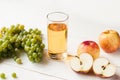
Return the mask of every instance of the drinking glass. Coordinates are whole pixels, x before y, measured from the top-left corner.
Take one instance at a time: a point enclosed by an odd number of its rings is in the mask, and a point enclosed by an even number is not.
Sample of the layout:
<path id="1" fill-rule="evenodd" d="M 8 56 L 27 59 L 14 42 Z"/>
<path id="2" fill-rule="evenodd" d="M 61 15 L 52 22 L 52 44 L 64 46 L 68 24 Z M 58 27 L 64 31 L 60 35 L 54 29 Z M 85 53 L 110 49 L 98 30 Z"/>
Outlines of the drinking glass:
<path id="1" fill-rule="evenodd" d="M 48 24 L 47 29 L 48 43 L 48 53 L 50 57 L 50 58 L 58 60 L 63 58 L 63 54 L 66 53 L 67 49 L 67 37 L 68 27 L 67 25 L 69 17 L 68 14 L 67 14 L 63 12 L 52 12 L 50 13 L 47 14 L 47 19 L 48 23 L 47 21 Z"/>

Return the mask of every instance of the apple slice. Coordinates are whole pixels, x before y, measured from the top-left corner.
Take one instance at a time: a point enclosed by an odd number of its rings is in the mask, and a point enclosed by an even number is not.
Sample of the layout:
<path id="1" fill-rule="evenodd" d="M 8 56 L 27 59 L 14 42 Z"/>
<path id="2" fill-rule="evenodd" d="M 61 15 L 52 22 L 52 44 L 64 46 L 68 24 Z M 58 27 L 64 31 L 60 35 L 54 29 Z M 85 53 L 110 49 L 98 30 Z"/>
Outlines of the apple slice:
<path id="1" fill-rule="evenodd" d="M 99 57 L 101 58 L 96 59 L 93 64 L 93 70 L 95 74 L 100 76 L 101 77 L 110 77 L 114 75 L 116 71 L 116 67 L 114 65 L 110 64 L 110 62 L 105 58 Z"/>
<path id="2" fill-rule="evenodd" d="M 93 59 L 91 55 L 87 53 L 85 53 L 81 54 L 78 58 L 78 56 L 73 57 L 70 62 L 70 65 L 73 70 L 77 72 L 89 73 L 87 72 L 89 72 L 91 68 L 93 63 Z"/>

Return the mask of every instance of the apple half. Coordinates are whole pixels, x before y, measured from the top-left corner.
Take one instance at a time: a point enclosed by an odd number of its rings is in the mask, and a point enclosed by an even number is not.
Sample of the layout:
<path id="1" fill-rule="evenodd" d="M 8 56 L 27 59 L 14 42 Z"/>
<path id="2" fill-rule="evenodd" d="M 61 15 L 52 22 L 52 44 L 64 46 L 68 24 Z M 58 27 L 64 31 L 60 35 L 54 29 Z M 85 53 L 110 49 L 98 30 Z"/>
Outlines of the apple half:
<path id="1" fill-rule="evenodd" d="M 76 56 L 71 59 L 70 64 L 71 68 L 76 72 L 80 72 L 87 73 L 91 70 L 93 62 L 93 59 L 91 55 L 87 53 L 84 53 L 79 56 Z"/>
<path id="2" fill-rule="evenodd" d="M 108 59 L 100 57 L 101 58 L 96 59 L 93 64 L 93 70 L 95 74 L 101 77 L 106 77 L 104 78 L 110 77 L 114 75 L 116 71 L 116 67 L 110 63 Z"/>

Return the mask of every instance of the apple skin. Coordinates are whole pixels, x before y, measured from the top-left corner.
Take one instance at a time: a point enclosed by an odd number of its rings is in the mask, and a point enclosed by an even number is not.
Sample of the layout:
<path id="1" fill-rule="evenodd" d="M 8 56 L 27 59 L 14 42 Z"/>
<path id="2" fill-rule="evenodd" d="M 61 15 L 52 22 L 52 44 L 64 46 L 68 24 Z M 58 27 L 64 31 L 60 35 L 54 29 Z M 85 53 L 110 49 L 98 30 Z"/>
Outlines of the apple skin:
<path id="1" fill-rule="evenodd" d="M 107 53 L 112 53 L 118 50 L 118 49 L 120 45 L 120 37 L 118 32 L 114 30 L 107 30 L 103 32 L 99 35 L 99 43 L 101 48 Z"/>
<path id="2" fill-rule="evenodd" d="M 83 53 L 88 53 L 92 56 L 94 60 L 99 57 L 100 53 L 100 49 L 98 45 L 95 41 L 87 40 L 88 41 L 83 41 L 79 46 L 77 52 L 77 54 L 78 56 Z"/>
<path id="3" fill-rule="evenodd" d="M 119 43 L 119 49 L 120 47 L 120 41 Z"/>
<path id="4" fill-rule="evenodd" d="M 94 72 L 95 75 L 104 79 L 110 78 L 114 76 L 115 75 L 108 77 L 104 76 L 101 74 L 97 74 Z"/>

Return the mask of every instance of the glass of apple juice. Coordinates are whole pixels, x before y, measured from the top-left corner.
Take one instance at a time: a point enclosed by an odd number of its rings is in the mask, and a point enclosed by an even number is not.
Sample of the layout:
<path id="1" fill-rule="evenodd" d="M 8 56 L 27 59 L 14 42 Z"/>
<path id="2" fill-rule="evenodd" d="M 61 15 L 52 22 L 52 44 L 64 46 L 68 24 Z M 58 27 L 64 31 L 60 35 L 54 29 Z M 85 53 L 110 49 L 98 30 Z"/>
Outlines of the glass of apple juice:
<path id="1" fill-rule="evenodd" d="M 51 59 L 60 60 L 63 58 L 63 54 L 65 54 L 67 50 L 67 33 L 68 31 L 67 24 L 69 16 L 65 13 L 63 12 L 52 12 L 50 13 L 47 14 L 47 19 L 48 23 L 47 21 L 48 24 L 47 29 L 48 43 L 48 54 Z"/>

